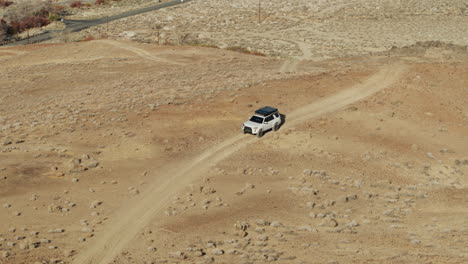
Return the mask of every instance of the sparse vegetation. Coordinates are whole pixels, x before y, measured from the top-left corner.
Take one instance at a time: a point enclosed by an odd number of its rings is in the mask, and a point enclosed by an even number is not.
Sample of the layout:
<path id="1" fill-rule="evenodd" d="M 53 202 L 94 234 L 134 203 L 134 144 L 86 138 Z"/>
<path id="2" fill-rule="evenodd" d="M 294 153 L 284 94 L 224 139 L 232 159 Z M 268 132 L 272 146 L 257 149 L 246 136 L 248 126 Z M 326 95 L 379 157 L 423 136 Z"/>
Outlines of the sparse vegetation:
<path id="1" fill-rule="evenodd" d="M 54 14 L 54 10 L 49 2 L 40 2 L 29 0 L 25 0 L 21 1 L 18 1 L 8 7 L 5 12 L 4 16 L 2 19 L 0 32 L 0 38 L 3 39 L 7 36 L 17 34 L 34 27 L 41 27 L 49 24 L 50 20 L 49 18 L 51 14 Z"/>
<path id="2" fill-rule="evenodd" d="M 48 18 L 50 22 L 56 21 L 60 19 L 60 16 L 56 14 L 50 14 Z"/>
<path id="3" fill-rule="evenodd" d="M 48 1 L 41 2 L 30 0 L 24 0 L 20 1 L 15 1 L 14 4 L 9 4 L 0 20 L 0 40 L 3 40 L 8 37 L 25 31 L 29 29 L 48 25 L 53 21 L 59 20 L 66 12 L 65 6 L 61 5 L 53 5 Z M 0 0 L 0 6 L 4 5 L 9 1 Z"/>
<path id="4" fill-rule="evenodd" d="M 65 15 L 67 15 L 66 6 L 62 5 L 52 5 L 49 14 L 49 19 L 50 21 L 54 21 L 58 20 Z"/>
<path id="5" fill-rule="evenodd" d="M 232 51 L 244 53 L 252 55 L 260 56 L 264 56 L 266 55 L 262 53 L 257 51 L 250 50 L 246 48 L 237 46 L 232 46 L 225 49 Z"/>
<path id="6" fill-rule="evenodd" d="M 0 0 L 0 8 L 8 7 L 9 6 L 13 4 L 13 2 L 6 0 Z"/>
<path id="7" fill-rule="evenodd" d="M 95 40 L 95 37 L 91 35 L 88 35 L 81 40 L 83 41 L 90 41 Z"/>
<path id="8" fill-rule="evenodd" d="M 101 5 L 106 3 L 106 0 L 96 0 L 95 3 L 95 5 Z"/>
<path id="9" fill-rule="evenodd" d="M 84 6 L 84 4 L 80 1 L 74 1 L 70 3 L 70 7 L 75 8 L 80 8 Z"/>
<path id="10" fill-rule="evenodd" d="M 12 30 L 12 33 L 18 33 L 22 32 L 31 28 L 40 27 L 48 25 L 51 21 L 46 17 L 41 16 L 37 15 L 39 16 L 34 16 L 26 17 L 19 21 L 15 21 L 10 24 L 10 30 Z"/>

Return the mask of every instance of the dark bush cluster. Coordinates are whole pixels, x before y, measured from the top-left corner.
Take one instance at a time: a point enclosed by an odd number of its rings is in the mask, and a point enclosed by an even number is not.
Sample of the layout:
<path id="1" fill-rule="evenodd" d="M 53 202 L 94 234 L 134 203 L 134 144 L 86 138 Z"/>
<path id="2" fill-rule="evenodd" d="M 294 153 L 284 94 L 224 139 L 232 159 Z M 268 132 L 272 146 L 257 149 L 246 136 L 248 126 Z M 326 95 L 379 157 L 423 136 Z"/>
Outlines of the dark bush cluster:
<path id="1" fill-rule="evenodd" d="M 15 21 L 10 23 L 9 33 L 17 33 L 22 32 L 28 29 L 32 28 L 45 26 L 49 24 L 50 24 L 50 20 L 46 17 L 38 15 L 35 16 L 27 17 L 19 21 Z"/>
<path id="2" fill-rule="evenodd" d="M 6 0 L 0 0 L 0 8 L 7 7 L 13 4 L 13 2 Z"/>
<path id="3" fill-rule="evenodd" d="M 83 7 L 83 3 L 80 1 L 74 1 L 70 3 L 70 7 L 75 8 L 79 8 Z"/>

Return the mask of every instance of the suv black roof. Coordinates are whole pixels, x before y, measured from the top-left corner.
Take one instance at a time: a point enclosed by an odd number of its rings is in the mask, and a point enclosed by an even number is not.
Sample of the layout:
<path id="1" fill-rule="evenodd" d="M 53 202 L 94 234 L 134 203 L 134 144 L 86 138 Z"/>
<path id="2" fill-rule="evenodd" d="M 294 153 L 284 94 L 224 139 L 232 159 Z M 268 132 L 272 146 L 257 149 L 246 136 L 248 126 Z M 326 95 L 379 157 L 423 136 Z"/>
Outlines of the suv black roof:
<path id="1" fill-rule="evenodd" d="M 274 113 L 278 111 L 278 110 L 279 109 L 275 108 L 269 106 L 265 106 L 265 107 L 259 109 L 255 111 L 255 113 L 260 115 L 267 116 Z"/>

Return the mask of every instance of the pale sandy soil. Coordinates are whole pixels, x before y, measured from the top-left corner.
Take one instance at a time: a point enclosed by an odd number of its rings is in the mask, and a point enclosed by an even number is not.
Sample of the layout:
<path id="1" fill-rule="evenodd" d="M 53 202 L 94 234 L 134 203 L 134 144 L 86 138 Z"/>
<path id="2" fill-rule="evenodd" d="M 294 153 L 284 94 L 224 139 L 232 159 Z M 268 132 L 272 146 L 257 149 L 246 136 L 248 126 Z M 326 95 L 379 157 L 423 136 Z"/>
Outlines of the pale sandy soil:
<path id="1" fill-rule="evenodd" d="M 103 40 L 80 43 L 36 45 L 0 49 L 0 263 L 365 263 L 466 263 L 468 236 L 467 184 L 468 162 L 468 91 L 466 87 L 468 72 L 466 48 L 435 43 L 420 45 L 369 56 L 352 57 L 315 62 L 283 60 L 208 48 L 159 46 L 122 41 Z M 269 132 L 262 138 L 241 134 L 241 125 L 255 109 L 265 105 L 277 106 L 287 119 L 279 132 Z"/>
<path id="2" fill-rule="evenodd" d="M 468 177 L 468 61 L 466 29 L 468 7 L 464 1 L 316 0 L 273 1 L 262 2 L 261 23 L 258 23 L 258 0 L 228 1 L 194 0 L 187 4 L 117 21 L 76 34 L 60 34 L 55 41 L 75 41 L 89 36 L 109 38 L 90 42 L 0 48 L 0 263 L 298 263 L 468 263 Z M 278 132 L 269 132 L 262 138 L 241 134 L 241 125 L 255 109 L 266 105 L 277 106 L 287 119 Z M 152 1 L 125 1 L 111 5 L 77 10 L 72 18 L 91 18 L 113 14 L 147 5 Z M 272 56 L 264 57 L 189 45 L 245 48 Z"/>

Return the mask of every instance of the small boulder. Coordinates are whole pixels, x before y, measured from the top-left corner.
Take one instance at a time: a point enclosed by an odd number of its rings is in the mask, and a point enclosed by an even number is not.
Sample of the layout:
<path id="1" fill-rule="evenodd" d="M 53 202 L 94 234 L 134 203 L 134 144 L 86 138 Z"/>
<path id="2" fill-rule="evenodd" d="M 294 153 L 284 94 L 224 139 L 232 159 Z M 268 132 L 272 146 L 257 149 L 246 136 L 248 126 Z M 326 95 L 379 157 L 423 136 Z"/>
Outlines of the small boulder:
<path id="1" fill-rule="evenodd" d="M 214 248 L 211 252 L 211 254 L 216 255 L 223 255 L 224 253 L 224 251 L 220 249 Z"/>

